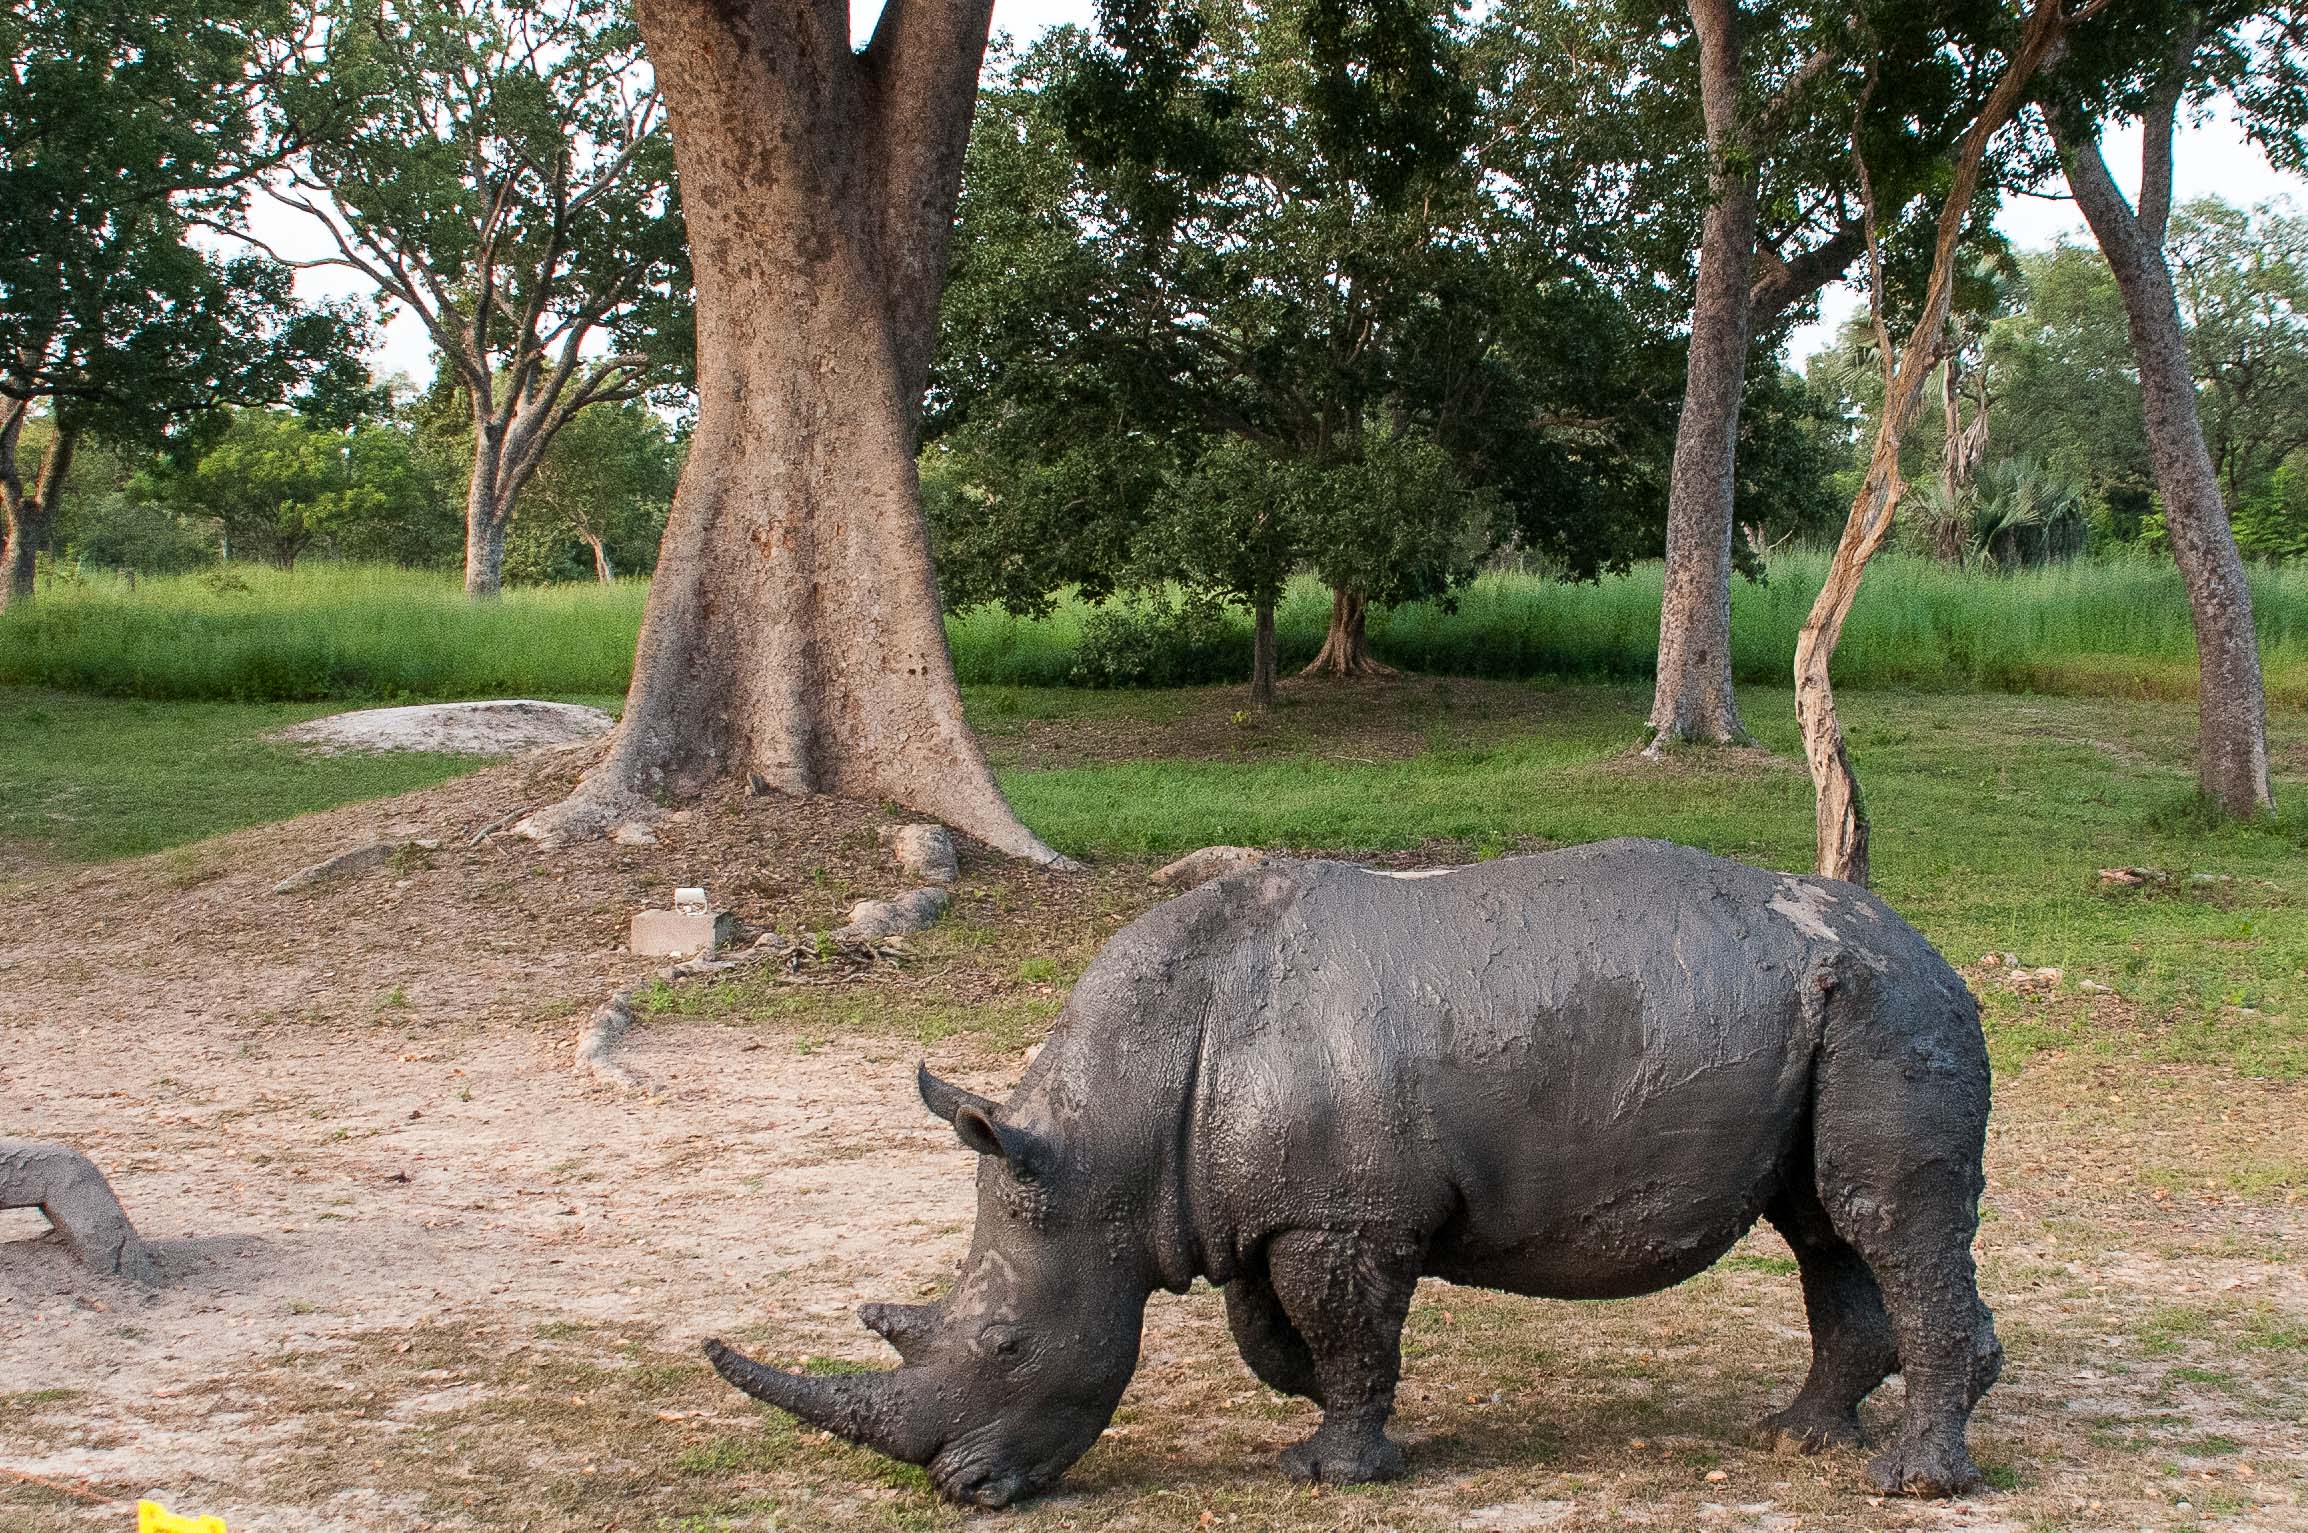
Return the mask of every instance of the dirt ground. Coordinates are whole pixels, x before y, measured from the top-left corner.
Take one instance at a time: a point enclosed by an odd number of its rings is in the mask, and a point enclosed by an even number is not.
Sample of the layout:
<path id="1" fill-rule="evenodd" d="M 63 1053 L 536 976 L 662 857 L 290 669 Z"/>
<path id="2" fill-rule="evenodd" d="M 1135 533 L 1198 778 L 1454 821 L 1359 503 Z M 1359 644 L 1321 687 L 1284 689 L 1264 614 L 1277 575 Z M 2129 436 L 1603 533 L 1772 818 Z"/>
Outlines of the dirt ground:
<path id="1" fill-rule="evenodd" d="M 105 1166 L 169 1275 L 153 1292 L 80 1274 L 34 1212 L 0 1213 L 0 1528 L 127 1529 L 140 1495 L 247 1530 L 876 1528 L 1337 1529 L 2308 1529 L 2308 1212 L 2293 1191 L 2202 1184 L 2187 1171 L 2208 1141 L 2296 1145 L 2307 1119 L 2299 1086 L 2046 1056 L 1998 1084 L 1982 1273 L 2012 1360 L 1972 1434 L 1993 1487 L 1956 1505 L 1881 1504 L 1858 1489 L 1858 1454 L 1782 1458 L 1747 1447 L 1741 1429 L 1791 1390 L 1807 1354 L 1791 1261 L 1767 1231 L 1682 1290 L 1616 1305 L 1543 1304 L 1428 1283 L 1412 1316 L 1400 1417 L 1413 1472 L 1398 1485 L 1314 1494 L 1283 1483 L 1271 1454 L 1312 1428 L 1312 1411 L 1260 1388 L 1234 1356 L 1213 1294 L 1155 1298 L 1144 1361 L 1113 1429 L 1053 1497 L 1006 1514 L 964 1514 L 935 1502 L 921 1477 L 826 1440 L 720 1386 L 695 1350 L 718 1331 L 789 1364 L 887 1363 L 850 1313 L 859 1301 L 935 1292 L 967 1243 L 971 1158 L 913 1099 L 913 1060 L 999 1092 L 1099 941 L 1155 898 L 1138 866 L 1052 876 L 968 854 L 952 918 L 900 969 L 823 968 L 665 997 L 623 1055 L 648 1089 L 621 1093 L 574 1072 L 569 1053 L 585 1010 L 647 965 L 621 951 L 627 913 L 680 883 L 704 883 L 756 927 L 828 926 L 850 900 L 897 889 L 866 806 L 729 794 L 666 822 L 655 845 L 547 851 L 474 831 L 566 785 L 570 757 L 500 766 L 436 789 L 87 871 L 41 873 L 10 891 L 16 929 L 0 955 L 0 1135 L 66 1140 Z M 350 880 L 275 897 L 276 880 L 374 834 L 442 842 Z M 1869 1410 L 1879 1433 L 1897 1408 L 1896 1383 Z"/>

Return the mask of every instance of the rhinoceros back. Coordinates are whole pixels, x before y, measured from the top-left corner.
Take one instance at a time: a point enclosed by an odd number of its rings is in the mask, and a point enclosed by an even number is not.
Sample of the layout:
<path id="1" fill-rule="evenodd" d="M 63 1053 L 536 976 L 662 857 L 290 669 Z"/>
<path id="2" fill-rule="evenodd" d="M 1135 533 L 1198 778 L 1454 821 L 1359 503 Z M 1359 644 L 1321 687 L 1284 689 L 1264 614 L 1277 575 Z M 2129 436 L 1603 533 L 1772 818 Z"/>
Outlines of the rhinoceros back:
<path id="1" fill-rule="evenodd" d="M 1663 842 L 1622 840 L 1431 874 L 1389 875 L 1335 862 L 1280 863 L 1230 876 L 1163 907 L 1125 935 L 1135 993 L 1164 992 L 1176 1022 L 1193 1021 L 1194 1052 L 1177 1106 L 1183 1200 L 1211 1270 L 1286 1227 L 1416 1229 L 1429 1241 L 1428 1271 L 1527 1292 L 1587 1298 L 1653 1290 L 1703 1268 L 1750 1226 L 1803 1138 L 1827 995 L 1856 964 L 1880 994 L 1918 986 L 1952 1005 L 1962 985 L 1916 932 L 1863 890 L 1755 869 Z M 1099 990 L 1103 957 L 1082 986 Z"/>

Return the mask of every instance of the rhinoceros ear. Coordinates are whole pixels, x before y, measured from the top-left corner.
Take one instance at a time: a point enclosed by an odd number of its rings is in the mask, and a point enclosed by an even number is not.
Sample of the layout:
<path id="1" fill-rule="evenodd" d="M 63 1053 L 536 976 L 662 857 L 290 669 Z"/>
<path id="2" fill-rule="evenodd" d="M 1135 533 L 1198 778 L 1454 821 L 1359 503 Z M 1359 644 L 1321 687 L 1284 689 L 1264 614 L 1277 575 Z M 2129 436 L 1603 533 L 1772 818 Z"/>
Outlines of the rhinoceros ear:
<path id="1" fill-rule="evenodd" d="M 1047 1165 L 1048 1157 L 1043 1142 L 1028 1131 L 1000 1122 L 991 1112 L 974 1105 L 965 1105 L 955 1112 L 953 1124 L 963 1144 L 979 1154 L 1002 1159 L 1019 1176 L 1030 1179 L 1038 1175 Z"/>
<path id="2" fill-rule="evenodd" d="M 965 1107 L 973 1107 L 991 1119 L 997 1106 L 990 1100 L 940 1079 L 929 1072 L 924 1061 L 917 1066 L 917 1089 L 926 1107 L 937 1117 L 950 1123 L 955 1122 L 958 1111 Z"/>

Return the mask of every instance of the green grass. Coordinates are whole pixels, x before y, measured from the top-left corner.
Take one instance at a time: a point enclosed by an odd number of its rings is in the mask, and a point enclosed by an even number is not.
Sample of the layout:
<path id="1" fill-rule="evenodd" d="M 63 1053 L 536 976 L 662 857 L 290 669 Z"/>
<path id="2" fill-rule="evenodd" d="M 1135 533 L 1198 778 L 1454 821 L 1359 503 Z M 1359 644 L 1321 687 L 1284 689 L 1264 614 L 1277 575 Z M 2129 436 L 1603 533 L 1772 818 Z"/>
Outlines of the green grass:
<path id="1" fill-rule="evenodd" d="M 472 757 L 406 754 L 319 756 L 267 741 L 266 734 L 331 709 L 312 705 L 146 702 L 0 688 L 0 872 L 12 846 L 41 858 L 81 861 L 156 852 L 241 827 L 427 786 L 479 765 Z"/>
<path id="2" fill-rule="evenodd" d="M 646 589 L 641 581 L 517 590 L 495 604 L 470 604 L 448 576 L 319 563 L 290 575 L 256 567 L 126 584 L 105 575 L 47 585 L 32 606 L 0 615 L 0 682 L 120 696 L 233 701 L 442 699 L 509 695 L 622 694 Z M 2188 698 L 2194 689 L 2192 634 L 2180 581 L 2168 562 L 2083 562 L 2000 577 L 1952 572 L 1928 561 L 1887 555 L 1871 571 L 1836 660 L 1842 686 Z M 1373 644 L 1385 660 L 1416 671 L 1502 678 L 1641 679 L 1654 665 L 1661 570 L 1650 564 L 1590 585 L 1567 585 L 1522 575 L 1485 576 L 1445 607 L 1423 602 L 1373 616 Z M 1071 599 L 1040 621 L 979 609 L 949 621 L 958 672 L 966 685 L 1061 685 L 1069 678 L 1086 608 Z M 1769 584 L 1734 583 L 1734 670 L 1743 682 L 1776 682 L 1790 674 L 1794 638 L 1824 569 L 1824 557 L 1802 553 L 1775 560 Z M 2308 708 L 2308 566 L 2256 573 L 2254 594 L 2273 703 Z M 1295 582 L 1277 617 L 1283 666 L 1303 664 L 1319 647 L 1329 602 L 1314 581 Z M 1210 680 L 1240 679 L 1249 664 L 1248 620 L 1230 617 L 1239 642 Z"/>
<path id="3" fill-rule="evenodd" d="M 2308 786 L 2295 768 L 2277 786 L 2293 817 L 2251 825 L 2208 825 L 2191 801 L 2193 708 L 2168 702 L 1876 693 L 1847 698 L 1844 712 L 1873 823 L 1875 887 L 1960 963 L 1992 950 L 2066 970 L 2065 1001 L 2087 977 L 2158 1016 L 2145 1049 L 2155 1059 L 2225 1063 L 2253 1076 L 2308 1077 L 2308 817 L 2300 813 Z M 1631 763 L 1645 694 L 1638 688 L 1574 686 L 1552 692 L 1542 726 L 1493 744 L 1455 748 L 1444 730 L 1437 748 L 1406 760 L 1142 760 L 1000 774 L 1020 814 L 1056 847 L 1077 855 L 1158 858 L 1212 843 L 1378 851 L 1447 837 L 1469 854 L 1525 838 L 1563 844 L 1634 834 L 1678 840 L 1765 865 L 1803 870 L 1812 855 L 1812 786 L 1801 766 L 1790 691 L 1751 687 L 1742 698 L 1749 723 L 1778 758 L 1764 763 L 1747 753 L 1687 752 L 1666 769 Z M 1986 998 L 2009 1064 L 2044 1050 L 2091 1042 L 2089 1013 L 1992 988 Z M 1082 694 L 1015 691 L 974 697 L 1012 729 L 1045 699 L 1056 716 L 1082 717 Z M 2098 868 L 2149 864 L 2183 876 L 2168 894 L 2100 890 Z M 1186 695 L 1215 710 L 1233 705 L 1231 692 L 1147 697 L 1168 712 Z M 2299 762 L 2298 725 L 2279 723 L 2278 753 Z M 1106 709 L 1126 715 L 1140 700 L 1116 695 Z"/>

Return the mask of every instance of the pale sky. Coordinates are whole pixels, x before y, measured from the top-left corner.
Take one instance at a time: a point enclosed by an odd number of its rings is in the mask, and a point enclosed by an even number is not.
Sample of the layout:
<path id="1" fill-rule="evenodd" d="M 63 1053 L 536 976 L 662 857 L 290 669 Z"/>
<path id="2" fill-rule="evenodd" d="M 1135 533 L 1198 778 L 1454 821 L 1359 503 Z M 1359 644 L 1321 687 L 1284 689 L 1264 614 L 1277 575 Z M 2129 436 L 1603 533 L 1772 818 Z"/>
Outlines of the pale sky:
<path id="1" fill-rule="evenodd" d="M 2181 200 L 2212 194 L 2244 207 L 2283 196 L 2308 205 L 2308 182 L 2274 170 L 2227 117 L 2198 126 L 2182 125 L 2175 154 L 2175 194 Z M 2073 205 L 2063 198 L 2019 198 L 2007 206 L 1997 222 L 2014 243 L 2026 249 L 2049 245 L 2064 236 L 2087 243 L 2090 237 Z M 1090 0 L 996 0 L 994 26 L 1022 43 L 1054 25 L 1070 22 L 1089 25 L 1093 14 Z M 380 377 L 402 372 L 421 384 L 431 375 L 431 346 L 420 325 L 403 313 L 389 321 L 372 363 Z M 255 232 L 292 257 L 312 257 L 329 253 L 325 237 L 299 216 L 259 199 L 251 220 Z M 1844 285 L 1823 296 L 1821 321 L 1795 333 L 1789 355 L 1796 364 L 1830 342 L 1835 327 L 1860 304 L 1860 294 Z M 366 284 L 353 273 L 332 270 L 300 273 L 297 290 L 306 297 L 366 296 Z M 2129 194 L 2137 188 L 2139 139 L 2136 128 L 2110 134 L 2105 151 L 2117 179 Z M 869 0 L 854 6 L 860 42 L 869 34 L 880 7 Z"/>

